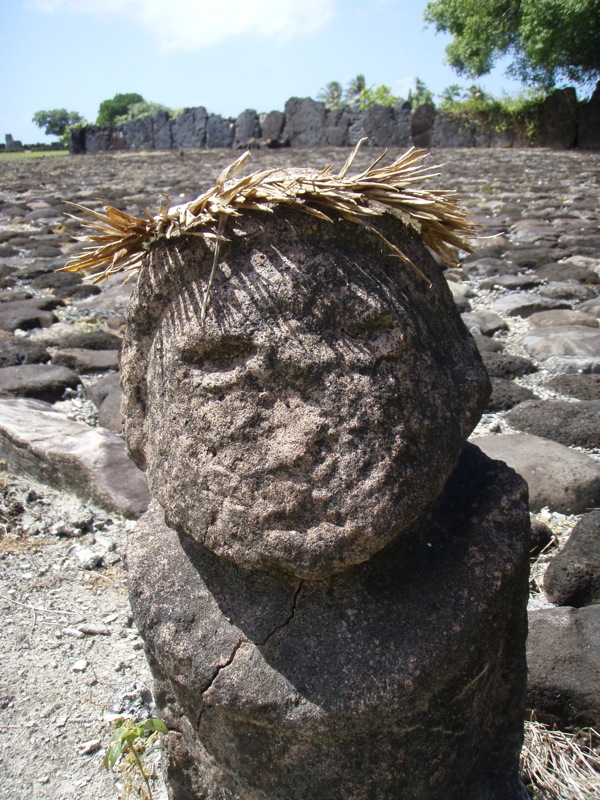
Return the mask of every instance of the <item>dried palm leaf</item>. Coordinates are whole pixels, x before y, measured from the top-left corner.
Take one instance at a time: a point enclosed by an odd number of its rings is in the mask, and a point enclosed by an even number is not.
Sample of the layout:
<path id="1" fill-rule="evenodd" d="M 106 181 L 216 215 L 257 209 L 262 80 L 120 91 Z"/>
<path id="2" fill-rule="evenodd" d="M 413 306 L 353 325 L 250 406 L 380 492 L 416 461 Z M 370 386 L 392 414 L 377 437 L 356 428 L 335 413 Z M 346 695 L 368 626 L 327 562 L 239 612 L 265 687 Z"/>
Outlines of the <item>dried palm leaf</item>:
<path id="1" fill-rule="evenodd" d="M 420 271 L 398 247 L 383 237 L 367 220 L 390 211 L 417 230 L 424 244 L 444 261 L 454 262 L 456 249 L 473 252 L 467 238 L 474 235 L 474 226 L 447 192 L 414 188 L 414 184 L 437 175 L 423 164 L 427 152 L 413 148 L 388 166 L 379 166 L 385 154 L 378 157 L 367 169 L 355 175 L 349 173 L 364 138 L 356 146 L 339 172 L 335 174 L 331 165 L 319 171 L 292 169 L 270 169 L 235 178 L 251 154 L 247 151 L 223 171 L 214 186 L 189 203 L 173 206 L 167 196 L 155 216 L 147 214 L 144 220 L 105 204 L 103 214 L 72 203 L 75 209 L 85 213 L 90 219 L 76 218 L 91 232 L 78 239 L 88 245 L 61 269 L 68 272 L 87 271 L 92 282 L 100 281 L 115 273 L 138 270 L 148 249 L 157 239 L 188 235 L 200 236 L 215 246 L 213 272 L 217 261 L 226 218 L 241 216 L 246 211 L 271 212 L 278 204 L 304 212 L 331 223 L 340 218 L 360 224 L 380 237 L 394 256 L 421 275 Z"/>
<path id="2" fill-rule="evenodd" d="M 600 795 L 600 734 L 592 728 L 581 729 L 576 734 L 553 730 L 536 721 L 527 721 L 525 725 L 525 741 L 522 752 L 520 769 L 525 798 L 531 797 L 538 800 L 596 800 Z"/>

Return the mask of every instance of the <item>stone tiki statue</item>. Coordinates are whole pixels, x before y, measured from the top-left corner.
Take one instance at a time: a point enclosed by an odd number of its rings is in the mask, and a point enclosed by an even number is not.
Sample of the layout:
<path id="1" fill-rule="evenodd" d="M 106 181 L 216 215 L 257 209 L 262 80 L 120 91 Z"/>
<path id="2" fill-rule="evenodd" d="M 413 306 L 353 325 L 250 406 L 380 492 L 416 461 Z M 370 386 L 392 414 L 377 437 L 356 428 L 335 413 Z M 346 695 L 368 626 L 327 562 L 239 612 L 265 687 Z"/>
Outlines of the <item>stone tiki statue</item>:
<path id="1" fill-rule="evenodd" d="M 269 215 L 250 211 L 229 223 L 228 241 L 222 244 L 205 315 L 202 309 L 214 255 L 193 236 L 160 241 L 151 248 L 132 297 L 122 355 L 125 435 L 133 458 L 147 474 L 154 502 L 131 536 L 127 559 L 132 607 L 155 678 L 159 712 L 171 730 L 167 737 L 169 792 L 177 800 L 514 800 L 522 735 L 528 560 L 526 485 L 514 472 L 465 443 L 486 405 L 490 385 L 474 344 L 460 319 L 441 272 L 416 233 L 388 212 L 372 223 L 376 232 L 343 220 L 331 224 L 280 206 Z M 427 279 L 392 258 L 383 239 L 397 243 Z"/>

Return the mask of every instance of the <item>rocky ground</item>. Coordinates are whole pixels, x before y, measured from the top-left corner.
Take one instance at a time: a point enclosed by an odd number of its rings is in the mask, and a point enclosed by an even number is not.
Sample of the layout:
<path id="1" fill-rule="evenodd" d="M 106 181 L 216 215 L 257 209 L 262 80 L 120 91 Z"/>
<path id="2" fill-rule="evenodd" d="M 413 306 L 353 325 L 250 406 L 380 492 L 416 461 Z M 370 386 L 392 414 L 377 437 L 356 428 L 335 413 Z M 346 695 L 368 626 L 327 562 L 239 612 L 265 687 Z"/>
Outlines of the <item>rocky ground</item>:
<path id="1" fill-rule="evenodd" d="M 163 193 L 179 204 L 197 196 L 233 158 L 232 151 L 46 157 L 35 161 L 0 159 L 0 455 L 7 462 L 0 476 L 0 599 L 3 639 L 0 679 L 0 800 L 118 798 L 123 783 L 100 767 L 116 715 L 133 714 L 139 719 L 151 715 L 150 676 L 128 606 L 123 560 L 127 530 L 147 500 L 139 477 L 125 460 L 120 431 L 117 353 L 130 287 L 114 280 L 103 290 L 81 283 L 78 276 L 55 272 L 74 250 L 79 223 L 65 217 L 66 200 L 97 208 L 105 201 L 129 212 L 156 211 Z M 453 189 L 482 227 L 478 250 L 445 274 L 468 327 L 474 332 L 494 386 L 492 401 L 474 436 L 483 450 L 517 468 L 530 482 L 536 556 L 532 570 L 529 661 L 532 673 L 529 703 L 541 717 L 565 727 L 600 724 L 600 511 L 600 359 L 600 192 L 600 154 L 578 152 L 451 150 L 434 152 L 432 163 L 445 162 L 436 185 Z M 346 150 L 282 150 L 254 152 L 250 167 L 343 164 Z M 376 152 L 363 150 L 357 165 L 366 166 Z M 156 797 L 165 792 L 157 782 Z"/>

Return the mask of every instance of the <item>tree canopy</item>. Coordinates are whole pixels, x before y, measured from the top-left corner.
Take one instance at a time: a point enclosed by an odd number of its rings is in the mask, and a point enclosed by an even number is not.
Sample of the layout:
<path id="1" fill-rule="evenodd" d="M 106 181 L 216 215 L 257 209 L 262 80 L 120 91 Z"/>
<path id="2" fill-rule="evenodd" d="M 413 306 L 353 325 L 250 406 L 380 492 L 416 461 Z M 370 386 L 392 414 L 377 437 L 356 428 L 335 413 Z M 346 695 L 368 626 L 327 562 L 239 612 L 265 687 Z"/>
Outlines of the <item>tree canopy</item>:
<path id="1" fill-rule="evenodd" d="M 513 58 L 508 73 L 526 83 L 548 89 L 565 80 L 581 84 L 588 84 L 600 78 L 600 0 L 432 0 L 425 9 L 425 21 L 436 26 L 437 31 L 449 33 L 454 37 L 446 49 L 449 63 L 459 73 L 473 78 L 489 73 L 499 58 L 506 56 Z"/>
<path id="2" fill-rule="evenodd" d="M 79 113 L 72 111 L 68 111 L 63 108 L 50 110 L 40 110 L 33 115 L 32 121 L 40 128 L 45 128 L 45 135 L 54 135 L 59 137 L 63 136 L 68 126 L 75 125 L 86 121 Z"/>
<path id="3" fill-rule="evenodd" d="M 114 125 L 115 121 L 118 117 L 126 117 L 131 106 L 138 103 L 145 103 L 144 99 L 140 94 L 134 93 L 127 93 L 125 94 L 116 94 L 113 98 L 105 100 L 100 104 L 96 124 L 105 126 Z"/>

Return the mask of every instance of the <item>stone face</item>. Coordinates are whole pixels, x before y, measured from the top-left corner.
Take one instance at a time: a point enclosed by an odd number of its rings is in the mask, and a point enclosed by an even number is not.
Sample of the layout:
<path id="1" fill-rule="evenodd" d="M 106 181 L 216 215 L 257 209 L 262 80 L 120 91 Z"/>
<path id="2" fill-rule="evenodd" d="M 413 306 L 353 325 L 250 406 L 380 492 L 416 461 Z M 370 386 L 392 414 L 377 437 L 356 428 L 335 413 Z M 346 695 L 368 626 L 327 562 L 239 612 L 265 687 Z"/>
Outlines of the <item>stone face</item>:
<path id="1" fill-rule="evenodd" d="M 589 457 L 558 443 L 539 437 L 527 434 L 512 434 L 497 436 L 492 435 L 473 437 L 472 441 L 490 457 L 503 461 L 518 472 L 528 482 L 530 508 L 534 512 L 546 507 L 563 513 L 574 514 L 584 513 L 600 504 L 600 465 Z"/>
<path id="2" fill-rule="evenodd" d="M 281 208 L 271 216 L 248 214 L 235 223 L 245 231 L 223 246 L 205 323 L 200 322 L 200 307 L 213 254 L 190 239 L 154 249 L 147 274 L 141 273 L 129 310 L 128 327 L 121 354 L 126 439 L 139 466 L 146 469 L 152 493 L 165 509 L 169 523 L 190 533 L 211 550 L 247 567 L 286 570 L 303 577 L 326 575 L 366 559 L 401 533 L 435 498 L 454 467 L 465 440 L 487 404 L 489 384 L 477 350 L 454 305 L 442 274 L 418 239 L 393 217 L 373 221 L 389 240 L 397 242 L 433 283 L 391 260 L 380 240 L 352 223 L 327 224 Z"/>
<path id="3" fill-rule="evenodd" d="M 35 479 L 77 495 L 85 501 L 91 499 L 102 507 L 129 517 L 138 517 L 147 509 L 149 501 L 148 487 L 144 476 L 127 457 L 123 440 L 112 432 L 69 420 L 66 415 L 41 401 L 24 399 L 0 399 L 0 454 L 12 472 L 28 474 Z"/>
<path id="4" fill-rule="evenodd" d="M 574 527 L 565 546 L 551 561 L 544 575 L 544 591 L 550 601 L 558 605 L 578 607 L 600 602 L 600 511 L 596 510 L 584 516 Z"/>
<path id="5" fill-rule="evenodd" d="M 402 538 L 361 565 L 320 582 L 300 581 L 240 569 L 165 526 L 161 510 L 155 504 L 130 536 L 127 558 L 131 604 L 157 680 L 156 697 L 161 715 L 183 736 L 174 739 L 171 768 L 177 798 L 205 797 L 306 800 L 401 797 L 405 800 L 514 800 L 526 676 L 524 645 L 528 569 L 529 525 L 524 484 L 512 471 L 484 457 L 476 448 L 467 446 L 458 466 L 433 508 L 418 521 L 407 539 Z M 431 758 L 432 736 L 435 741 L 435 760 Z"/>
<path id="6" fill-rule="evenodd" d="M 562 726 L 592 726 L 597 728 L 600 722 L 600 604 L 578 609 L 567 607 L 535 610 L 529 614 L 529 632 L 527 646 L 527 657 L 529 672 L 527 699 L 527 706 L 534 711 L 539 720 Z"/>

